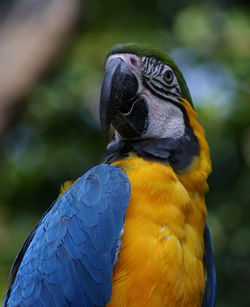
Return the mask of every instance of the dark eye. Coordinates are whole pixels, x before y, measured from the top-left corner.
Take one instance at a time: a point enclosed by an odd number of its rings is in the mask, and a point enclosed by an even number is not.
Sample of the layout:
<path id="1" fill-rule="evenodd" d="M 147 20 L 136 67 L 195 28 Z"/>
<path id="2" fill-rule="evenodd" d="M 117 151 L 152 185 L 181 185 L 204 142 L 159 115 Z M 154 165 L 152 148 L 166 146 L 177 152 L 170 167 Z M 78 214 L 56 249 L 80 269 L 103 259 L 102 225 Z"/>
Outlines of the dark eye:
<path id="1" fill-rule="evenodd" d="M 164 74 L 164 80 L 168 83 L 166 84 L 171 84 L 174 78 L 173 72 L 171 70 L 167 70 Z"/>

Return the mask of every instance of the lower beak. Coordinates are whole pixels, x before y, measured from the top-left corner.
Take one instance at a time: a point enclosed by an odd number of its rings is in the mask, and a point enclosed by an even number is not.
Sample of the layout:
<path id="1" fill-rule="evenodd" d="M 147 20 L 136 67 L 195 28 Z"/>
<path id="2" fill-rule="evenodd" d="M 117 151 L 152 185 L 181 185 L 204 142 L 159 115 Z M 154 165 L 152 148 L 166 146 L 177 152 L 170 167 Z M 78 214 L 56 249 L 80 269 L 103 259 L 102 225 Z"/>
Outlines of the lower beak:
<path id="1" fill-rule="evenodd" d="M 110 61 L 106 68 L 101 90 L 100 101 L 100 118 L 101 126 L 104 136 L 108 138 L 111 123 L 123 138 L 139 137 L 148 127 L 148 106 L 144 99 L 139 97 L 138 92 L 139 85 L 136 77 L 126 64 L 121 58 L 115 58 Z"/>

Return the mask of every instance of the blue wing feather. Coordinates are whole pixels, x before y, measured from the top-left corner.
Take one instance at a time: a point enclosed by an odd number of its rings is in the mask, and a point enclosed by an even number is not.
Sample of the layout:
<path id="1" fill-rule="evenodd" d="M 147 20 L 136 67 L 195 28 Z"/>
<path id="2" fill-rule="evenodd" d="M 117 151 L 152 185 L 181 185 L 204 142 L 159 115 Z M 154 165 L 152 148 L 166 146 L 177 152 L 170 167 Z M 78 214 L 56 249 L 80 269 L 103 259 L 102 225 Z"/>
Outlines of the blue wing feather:
<path id="1" fill-rule="evenodd" d="M 213 253 L 212 241 L 211 236 L 208 225 L 206 223 L 204 233 L 204 237 L 205 251 L 203 261 L 204 261 L 204 265 L 206 272 L 206 285 L 205 292 L 203 298 L 202 307 L 212 307 L 215 305 L 216 285 L 216 275 L 214 262 Z"/>
<path id="2" fill-rule="evenodd" d="M 75 182 L 54 204 L 28 238 L 16 259 L 12 271 L 9 288 L 5 298 L 4 306 L 61 306 L 65 305 L 78 306 L 105 306 L 111 298 L 113 264 L 119 244 L 120 234 L 123 228 L 125 214 L 130 195 L 130 185 L 127 176 L 117 166 L 103 164 L 93 168 Z"/>

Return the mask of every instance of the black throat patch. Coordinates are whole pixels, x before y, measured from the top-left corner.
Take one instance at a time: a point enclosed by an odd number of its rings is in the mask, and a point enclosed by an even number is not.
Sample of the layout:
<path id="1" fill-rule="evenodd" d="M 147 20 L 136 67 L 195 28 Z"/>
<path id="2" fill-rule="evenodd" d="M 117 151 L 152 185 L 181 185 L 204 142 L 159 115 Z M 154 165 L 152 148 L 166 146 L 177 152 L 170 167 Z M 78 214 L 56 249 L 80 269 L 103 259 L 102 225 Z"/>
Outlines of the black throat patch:
<path id="1" fill-rule="evenodd" d="M 138 156 L 148 160 L 162 162 L 167 163 L 171 166 L 177 171 L 181 171 L 187 168 L 192 162 L 193 158 L 199 155 L 200 149 L 198 141 L 191 128 L 187 127 L 186 126 L 184 135 L 179 138 L 151 138 L 135 140 L 129 140 L 111 141 L 107 148 L 106 152 L 104 156 L 104 162 L 111 163 L 128 157 L 128 154 L 132 152 L 136 153 Z"/>

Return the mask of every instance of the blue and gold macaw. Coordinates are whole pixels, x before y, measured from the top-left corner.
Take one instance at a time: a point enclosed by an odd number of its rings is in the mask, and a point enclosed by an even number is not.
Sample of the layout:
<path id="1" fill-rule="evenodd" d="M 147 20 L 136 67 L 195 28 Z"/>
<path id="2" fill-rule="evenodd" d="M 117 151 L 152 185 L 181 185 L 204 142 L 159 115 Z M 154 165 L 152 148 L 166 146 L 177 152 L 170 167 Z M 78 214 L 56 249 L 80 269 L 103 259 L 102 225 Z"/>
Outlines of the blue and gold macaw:
<path id="1" fill-rule="evenodd" d="M 106 58 L 105 73 L 100 96 L 100 114 L 101 126 L 105 136 L 112 137 L 104 157 L 104 163 L 91 169 L 71 185 L 64 188 L 63 192 L 27 238 L 13 265 L 3 306 L 139 306 L 143 307 L 148 306 L 214 306 L 215 296 L 215 272 L 211 238 L 205 217 L 207 212 L 204 195 L 208 188 L 206 180 L 211 168 L 208 147 L 203 130 L 197 120 L 188 88 L 182 74 L 173 60 L 160 51 L 150 46 L 137 44 L 118 45 L 111 49 Z"/>

